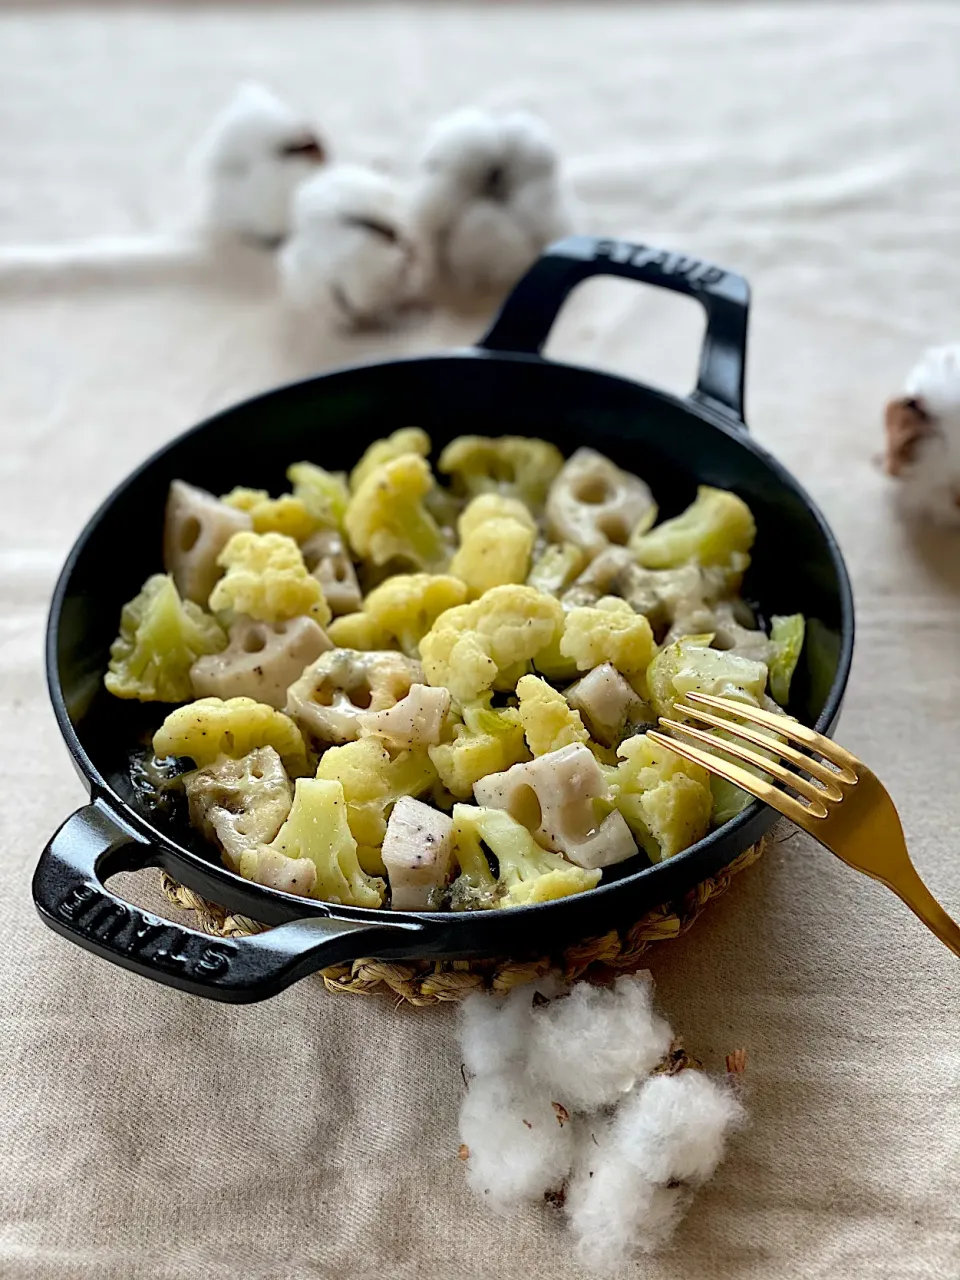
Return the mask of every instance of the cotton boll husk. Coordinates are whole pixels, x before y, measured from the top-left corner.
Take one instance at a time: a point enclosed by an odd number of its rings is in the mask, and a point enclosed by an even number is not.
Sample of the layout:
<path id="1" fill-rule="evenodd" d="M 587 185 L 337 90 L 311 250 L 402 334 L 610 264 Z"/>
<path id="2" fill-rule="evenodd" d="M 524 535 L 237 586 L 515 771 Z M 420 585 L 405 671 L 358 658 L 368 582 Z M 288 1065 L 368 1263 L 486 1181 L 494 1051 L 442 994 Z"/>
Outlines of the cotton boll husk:
<path id="1" fill-rule="evenodd" d="M 578 1135 L 578 1156 L 572 1176 L 566 1190 L 565 1213 L 580 1259 L 590 1268 L 599 1272 L 612 1272 L 637 1251 L 651 1251 L 666 1241 L 683 1211 L 690 1194 L 682 1189 L 657 1186 L 620 1152 L 612 1136 L 610 1124 L 584 1125 Z"/>
<path id="2" fill-rule="evenodd" d="M 207 221 L 217 229 L 272 242 L 283 238 L 289 229 L 293 193 L 300 184 L 316 172 L 325 155 L 310 121 L 260 84 L 244 83 L 211 125 L 199 149 L 207 183 Z"/>
<path id="3" fill-rule="evenodd" d="M 519 1201 L 539 1199 L 562 1184 L 572 1164 L 575 1149 L 572 1125 L 560 1122 L 549 1095 L 534 1086 L 515 1070 L 491 1075 L 478 1075 L 470 1084 L 460 1110 L 460 1138 L 468 1149 L 467 1174 L 470 1186 L 498 1210 L 508 1209 Z"/>
<path id="4" fill-rule="evenodd" d="M 612 1122 L 610 1138 L 616 1151 L 655 1184 L 682 1183 L 688 1186 L 700 1186 L 713 1174 L 720 1162 L 728 1133 L 743 1120 L 743 1106 L 729 1089 L 702 1072 L 690 1069 L 671 1075 L 661 1074 L 650 1077 L 642 1087 L 621 1101 Z"/>
<path id="5" fill-rule="evenodd" d="M 359 166 L 342 165 L 325 170 L 301 186 L 294 197 L 291 235 L 279 258 L 282 293 L 287 303 L 298 310 L 317 313 L 349 327 L 360 327 L 390 322 L 406 307 L 423 297 L 425 286 L 425 257 L 408 222 L 407 198 L 404 190 L 387 176 Z"/>
<path id="6" fill-rule="evenodd" d="M 646 1076 L 669 1051 L 673 1035 L 667 1022 L 654 1011 L 652 984 L 642 976 L 622 976 L 608 989 L 582 982 L 575 985 L 568 996 L 532 1009 L 526 1067 L 531 1077 L 549 1089 L 552 1097 L 571 1110 L 588 1111 L 615 1103 L 640 1078 Z"/>

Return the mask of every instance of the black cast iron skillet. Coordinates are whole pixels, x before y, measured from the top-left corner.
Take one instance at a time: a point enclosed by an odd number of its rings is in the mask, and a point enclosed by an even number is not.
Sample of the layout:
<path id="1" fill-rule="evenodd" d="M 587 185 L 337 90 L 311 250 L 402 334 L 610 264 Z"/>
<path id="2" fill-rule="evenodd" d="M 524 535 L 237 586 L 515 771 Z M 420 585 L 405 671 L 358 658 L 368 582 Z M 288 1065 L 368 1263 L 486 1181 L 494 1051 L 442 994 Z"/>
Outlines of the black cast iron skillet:
<path id="1" fill-rule="evenodd" d="M 129 783 L 128 751 L 161 720 L 165 708 L 122 702 L 105 694 L 101 681 L 122 605 L 160 565 L 164 502 L 170 481 L 178 476 L 219 493 L 241 483 L 282 491 L 286 465 L 301 458 L 348 470 L 372 440 L 413 422 L 426 428 L 438 449 L 457 434 L 523 434 L 551 439 L 566 453 L 587 443 L 648 480 L 666 516 L 692 501 L 698 481 L 735 490 L 750 504 L 759 526 L 754 559 L 744 590 L 765 615 L 801 611 L 813 620 L 790 711 L 823 731 L 833 726 L 848 676 L 854 631 L 851 589 L 840 551 L 822 516 L 794 479 L 746 434 L 742 411 L 749 287 L 741 277 L 692 258 L 623 242 L 574 237 L 552 247 L 519 284 L 477 348 L 344 370 L 274 390 L 219 414 L 165 447 L 125 481 L 97 512 L 72 549 L 53 596 L 46 655 L 50 694 L 62 733 L 92 800 L 67 820 L 42 853 L 32 887 L 40 915 L 54 930 L 108 960 L 165 984 L 219 1000 L 245 1003 L 265 998 L 320 967 L 362 956 L 398 958 L 504 956 L 551 949 L 634 920 L 643 910 L 674 899 L 725 866 L 767 831 L 777 815 L 758 804 L 665 864 L 647 866 L 642 856 L 614 869 L 599 888 L 579 896 L 519 909 L 459 914 L 406 913 L 350 908 L 295 897 L 247 882 L 221 865 L 214 850 L 190 833 L 150 818 Z M 687 400 L 627 380 L 546 360 L 539 355 L 561 305 L 577 283 L 597 274 L 617 275 L 692 295 L 708 315 L 697 388 Z M 278 928 L 254 937 L 220 941 L 163 920 L 120 900 L 105 883 L 115 872 L 160 866 L 201 895 Z"/>

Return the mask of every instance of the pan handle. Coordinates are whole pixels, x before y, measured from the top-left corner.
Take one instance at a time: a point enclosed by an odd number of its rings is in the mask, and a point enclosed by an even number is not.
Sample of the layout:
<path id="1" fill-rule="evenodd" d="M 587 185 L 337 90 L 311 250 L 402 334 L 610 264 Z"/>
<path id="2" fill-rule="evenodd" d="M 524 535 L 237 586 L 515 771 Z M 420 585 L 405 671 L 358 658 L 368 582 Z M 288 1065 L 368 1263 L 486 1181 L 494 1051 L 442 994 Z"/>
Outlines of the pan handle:
<path id="1" fill-rule="evenodd" d="M 596 275 L 621 276 L 695 297 L 705 309 L 707 320 L 696 388 L 691 398 L 721 411 L 727 420 L 744 430 L 744 389 L 749 287 L 744 277 L 693 257 L 645 245 L 585 236 L 572 236 L 550 246 L 516 286 L 478 346 L 494 351 L 540 354 L 567 295 L 582 281 Z"/>
<path id="2" fill-rule="evenodd" d="M 33 879 L 33 898 L 43 921 L 58 933 L 103 958 L 153 980 L 196 995 L 232 1003 L 250 1003 L 270 997 L 315 970 L 361 956 L 409 946 L 422 929 L 414 919 L 372 924 L 358 916 L 325 914 L 287 923 L 251 937 L 220 939 L 164 920 L 121 900 L 106 887 L 103 880 L 116 873 L 159 864 L 155 850 L 133 832 L 103 799 L 96 799 L 67 818 L 43 852 Z"/>

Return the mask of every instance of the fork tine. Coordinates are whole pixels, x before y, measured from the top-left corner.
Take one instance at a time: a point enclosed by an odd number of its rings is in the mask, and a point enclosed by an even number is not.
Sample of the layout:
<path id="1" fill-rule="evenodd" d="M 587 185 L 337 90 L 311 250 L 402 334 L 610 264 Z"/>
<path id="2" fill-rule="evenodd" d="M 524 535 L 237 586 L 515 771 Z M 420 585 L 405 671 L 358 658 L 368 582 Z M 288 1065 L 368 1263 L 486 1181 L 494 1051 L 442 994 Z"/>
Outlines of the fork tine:
<path id="1" fill-rule="evenodd" d="M 686 723 L 660 718 L 660 724 L 675 733 L 690 737 L 713 750 L 730 754 L 771 776 L 798 793 L 809 802 L 809 811 L 813 817 L 824 818 L 827 814 L 825 799 L 842 800 L 842 793 L 835 786 L 830 793 L 822 789 L 814 783 L 786 768 L 777 761 L 768 759 L 737 741 L 730 742 Z"/>
<path id="2" fill-rule="evenodd" d="M 726 779 L 777 810 L 803 828 L 808 829 L 813 824 L 810 810 L 798 800 L 744 769 L 711 753 L 650 729 L 646 735 L 648 739 L 673 751 L 684 758 Z"/>
<path id="3" fill-rule="evenodd" d="M 737 701 L 692 691 L 684 696 L 690 702 L 705 705 L 771 729 L 780 734 L 815 750 L 839 769 L 844 781 L 852 784 L 858 780 L 857 770 L 862 767 L 856 757 L 834 742 L 790 717 L 774 713 Z"/>
<path id="4" fill-rule="evenodd" d="M 679 704 L 677 709 L 698 720 L 771 751 L 823 783 L 828 791 L 835 790 L 836 794 L 830 796 L 837 801 L 843 797 L 837 786 L 842 776 L 814 758 L 803 753 L 788 745 L 730 719 L 712 715 L 698 707 Z"/>

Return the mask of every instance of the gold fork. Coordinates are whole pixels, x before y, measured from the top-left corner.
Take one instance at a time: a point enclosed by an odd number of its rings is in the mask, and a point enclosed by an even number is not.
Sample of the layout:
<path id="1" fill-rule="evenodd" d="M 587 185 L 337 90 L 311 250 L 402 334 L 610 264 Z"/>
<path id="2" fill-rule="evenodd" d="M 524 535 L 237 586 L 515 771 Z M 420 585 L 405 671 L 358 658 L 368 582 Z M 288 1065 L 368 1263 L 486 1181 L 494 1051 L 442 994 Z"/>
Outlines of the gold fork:
<path id="1" fill-rule="evenodd" d="M 960 957 L 960 927 L 945 911 L 924 884 L 909 857 L 899 817 L 890 796 L 871 770 L 845 749 L 793 719 L 730 699 L 690 692 L 676 710 L 729 735 L 730 739 L 673 719 L 661 718 L 660 723 L 676 737 L 649 731 L 648 738 L 737 785 L 796 823 L 848 865 L 889 887 L 952 952 Z M 730 755 L 761 771 L 796 794 L 792 794 L 726 758 Z M 771 732 L 823 757 L 822 761 L 770 736 Z M 762 752 L 753 751 L 746 743 L 762 748 Z M 714 715 L 704 707 L 723 713 Z"/>

